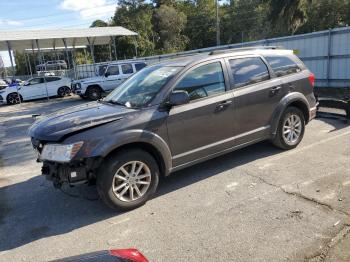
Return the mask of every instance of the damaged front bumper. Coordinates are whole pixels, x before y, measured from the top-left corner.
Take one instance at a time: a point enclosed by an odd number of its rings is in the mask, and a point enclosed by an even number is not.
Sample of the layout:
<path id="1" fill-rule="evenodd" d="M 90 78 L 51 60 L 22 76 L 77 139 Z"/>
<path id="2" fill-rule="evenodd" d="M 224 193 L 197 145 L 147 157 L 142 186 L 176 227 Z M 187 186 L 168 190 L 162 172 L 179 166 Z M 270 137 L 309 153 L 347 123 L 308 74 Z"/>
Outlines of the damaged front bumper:
<path id="1" fill-rule="evenodd" d="M 44 161 L 42 168 L 42 173 L 46 178 L 47 180 L 52 181 L 55 187 L 59 188 L 65 183 L 70 185 L 74 185 L 83 183 L 87 183 L 91 181 L 95 180 L 97 167 L 98 167 L 101 159 L 85 159 L 87 160 L 78 161 L 70 163 L 60 163 L 48 161 Z"/>

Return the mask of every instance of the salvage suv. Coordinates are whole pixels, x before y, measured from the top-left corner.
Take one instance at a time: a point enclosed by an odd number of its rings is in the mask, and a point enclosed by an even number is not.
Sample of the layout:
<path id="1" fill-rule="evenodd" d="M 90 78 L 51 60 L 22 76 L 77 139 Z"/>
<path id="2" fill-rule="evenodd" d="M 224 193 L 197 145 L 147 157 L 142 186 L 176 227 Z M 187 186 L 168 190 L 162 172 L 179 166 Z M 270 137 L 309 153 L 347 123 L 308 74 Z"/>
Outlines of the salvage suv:
<path id="1" fill-rule="evenodd" d="M 42 118 L 35 122 L 29 131 L 34 148 L 39 151 L 39 161 L 43 162 L 42 173 L 58 187 L 64 183 L 73 184 L 96 182 L 100 197 L 110 207 L 116 209 L 131 209 L 144 204 L 156 190 L 160 176 L 166 176 L 173 172 L 263 140 L 270 140 L 277 146 L 283 149 L 294 149 L 303 138 L 305 126 L 316 115 L 316 102 L 313 92 L 315 77 L 291 51 L 273 47 L 225 50 L 171 60 L 147 67 L 131 77 L 103 100 L 69 108 Z"/>

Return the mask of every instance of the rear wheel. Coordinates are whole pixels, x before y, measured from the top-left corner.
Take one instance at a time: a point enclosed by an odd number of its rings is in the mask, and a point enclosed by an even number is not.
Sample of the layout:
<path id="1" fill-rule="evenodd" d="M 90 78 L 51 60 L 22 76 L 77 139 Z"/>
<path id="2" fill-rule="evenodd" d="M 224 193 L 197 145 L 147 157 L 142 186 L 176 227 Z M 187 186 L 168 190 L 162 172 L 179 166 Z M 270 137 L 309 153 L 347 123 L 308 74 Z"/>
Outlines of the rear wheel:
<path id="1" fill-rule="evenodd" d="M 17 104 L 21 102 L 22 101 L 22 97 L 19 94 L 15 93 L 10 93 L 7 97 L 7 103 L 11 105 Z"/>
<path id="2" fill-rule="evenodd" d="M 64 97 L 66 93 L 65 87 L 60 87 L 57 91 L 58 96 L 60 97 Z"/>
<path id="3" fill-rule="evenodd" d="M 104 203 L 112 209 L 123 210 L 129 210 L 143 205 L 155 192 L 158 184 L 159 176 L 159 168 L 154 158 L 148 153 L 142 150 L 134 149 L 122 151 L 110 157 L 103 163 L 98 171 L 97 180 L 97 188 L 100 196 Z"/>
<path id="4" fill-rule="evenodd" d="M 87 97 L 91 100 L 97 100 L 101 98 L 102 94 L 101 89 L 99 87 L 93 86 L 94 87 L 89 87 L 87 90 Z"/>
<path id="5" fill-rule="evenodd" d="M 280 120 L 276 135 L 273 141 L 274 145 L 278 147 L 286 150 L 295 148 L 301 141 L 303 137 L 305 129 L 305 121 L 303 113 L 298 108 L 294 107 L 288 107 L 283 114 Z"/>

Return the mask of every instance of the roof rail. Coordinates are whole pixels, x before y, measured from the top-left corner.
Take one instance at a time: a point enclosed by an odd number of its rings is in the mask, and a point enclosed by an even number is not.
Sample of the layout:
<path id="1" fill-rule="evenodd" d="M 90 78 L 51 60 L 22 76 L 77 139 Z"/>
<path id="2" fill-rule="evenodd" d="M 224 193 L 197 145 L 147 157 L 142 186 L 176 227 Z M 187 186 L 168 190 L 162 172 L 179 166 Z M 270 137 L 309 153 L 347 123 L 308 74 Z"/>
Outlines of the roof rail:
<path id="1" fill-rule="evenodd" d="M 235 52 L 251 50 L 264 49 L 269 49 L 273 50 L 280 49 L 284 49 L 284 47 L 280 46 L 251 46 L 251 47 L 233 48 L 226 49 L 216 50 L 210 52 L 209 55 L 213 55 L 226 53 Z"/>

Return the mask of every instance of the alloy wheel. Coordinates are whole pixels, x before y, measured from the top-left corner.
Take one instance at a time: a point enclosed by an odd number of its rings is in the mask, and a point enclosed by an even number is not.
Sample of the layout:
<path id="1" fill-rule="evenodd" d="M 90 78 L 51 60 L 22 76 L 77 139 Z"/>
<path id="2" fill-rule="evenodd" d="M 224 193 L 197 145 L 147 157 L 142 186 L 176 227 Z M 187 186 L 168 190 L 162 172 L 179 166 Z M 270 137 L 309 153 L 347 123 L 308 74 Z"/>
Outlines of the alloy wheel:
<path id="1" fill-rule="evenodd" d="M 298 141 L 302 132 L 302 122 L 300 117 L 296 114 L 292 114 L 288 116 L 283 125 L 283 138 L 286 144 L 287 143 L 289 145 L 295 145 Z"/>
<path id="2" fill-rule="evenodd" d="M 151 172 L 149 167 L 144 163 L 140 161 L 132 161 L 125 164 L 118 169 L 113 178 L 112 190 L 114 194 L 119 200 L 127 202 L 135 201 L 145 195 L 149 188 L 151 183 Z"/>

